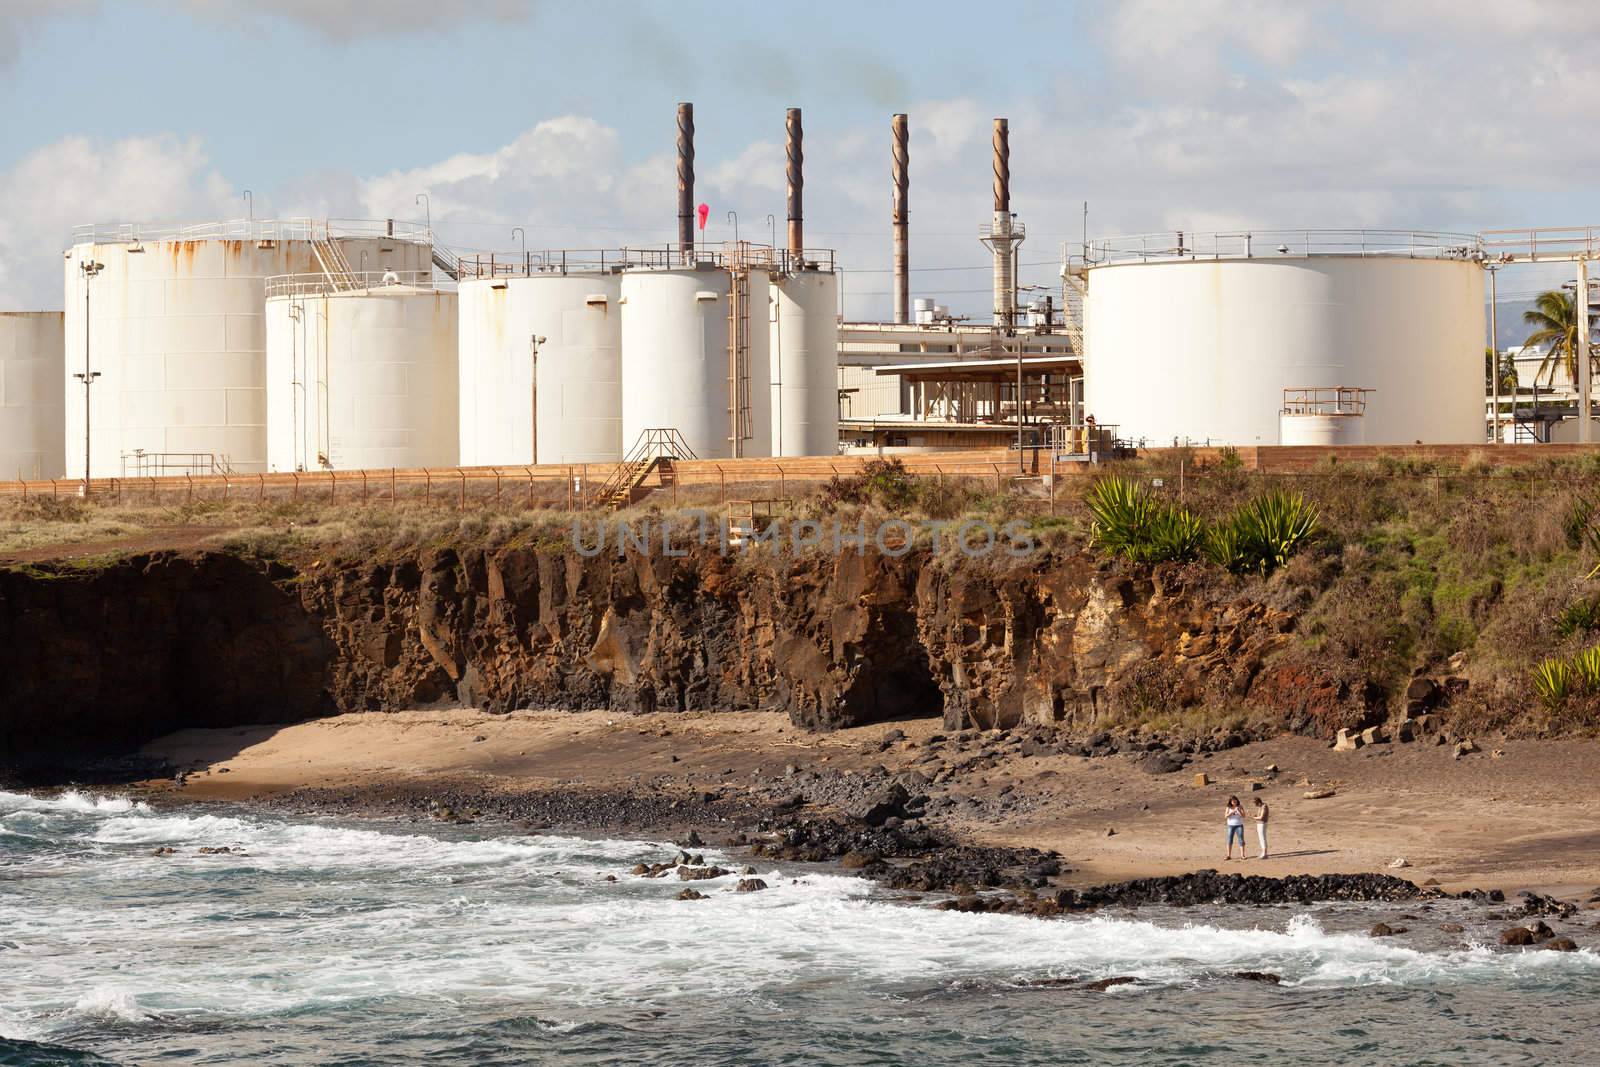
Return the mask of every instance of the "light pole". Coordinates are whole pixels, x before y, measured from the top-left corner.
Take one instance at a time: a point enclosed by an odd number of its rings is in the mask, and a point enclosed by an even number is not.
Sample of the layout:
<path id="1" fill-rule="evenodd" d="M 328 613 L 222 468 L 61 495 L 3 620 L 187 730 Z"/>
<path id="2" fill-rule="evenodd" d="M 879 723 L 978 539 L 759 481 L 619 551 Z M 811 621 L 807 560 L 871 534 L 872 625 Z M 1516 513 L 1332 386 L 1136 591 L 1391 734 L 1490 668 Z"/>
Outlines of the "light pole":
<path id="1" fill-rule="evenodd" d="M 247 189 L 243 191 L 242 198 L 247 202 L 247 221 L 253 221 L 253 191 Z"/>
<path id="2" fill-rule="evenodd" d="M 526 261 L 526 248 L 525 231 L 523 227 L 512 227 L 511 235 L 513 239 L 518 239 L 520 251 Z"/>
<path id="3" fill-rule="evenodd" d="M 1497 445 L 1503 443 L 1501 438 L 1500 384 L 1501 372 L 1499 362 L 1497 316 L 1497 272 L 1500 265 L 1492 262 L 1484 265 L 1490 276 L 1490 372 L 1492 386 L 1492 430 L 1491 443 Z"/>
<path id="4" fill-rule="evenodd" d="M 738 219 L 736 211 L 730 210 L 727 214 L 728 219 L 733 228 L 734 236 L 734 242 L 736 246 L 739 242 L 738 233 Z"/>
<path id="5" fill-rule="evenodd" d="M 418 193 L 414 200 L 414 204 L 421 204 L 425 209 L 426 228 L 431 236 L 431 202 L 428 193 Z"/>
<path id="6" fill-rule="evenodd" d="M 100 376 L 100 372 L 90 370 L 90 283 L 103 269 L 105 265 L 92 260 L 80 261 L 80 269 L 83 275 L 85 292 L 84 345 L 84 371 L 73 375 L 84 385 L 84 416 L 85 420 L 84 441 L 84 466 L 82 494 L 86 500 L 89 494 L 91 473 L 90 400 L 90 390 L 94 380 Z"/>

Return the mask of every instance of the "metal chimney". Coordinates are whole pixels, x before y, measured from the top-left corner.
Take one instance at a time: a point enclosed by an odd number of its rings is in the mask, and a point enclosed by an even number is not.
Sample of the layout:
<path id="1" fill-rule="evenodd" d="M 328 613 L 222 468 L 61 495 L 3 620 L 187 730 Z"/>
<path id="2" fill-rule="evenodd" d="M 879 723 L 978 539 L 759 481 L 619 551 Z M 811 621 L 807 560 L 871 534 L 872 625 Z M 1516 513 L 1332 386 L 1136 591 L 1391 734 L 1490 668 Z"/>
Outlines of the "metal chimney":
<path id="1" fill-rule="evenodd" d="M 1015 252 L 1024 239 L 1024 228 L 1013 220 L 1010 210 L 1009 128 L 1006 118 L 995 118 L 993 129 L 993 192 L 994 206 L 992 223 L 981 235 L 981 239 L 993 252 L 993 320 L 995 325 L 1008 329 L 1014 326 L 1016 315 L 1016 289 Z"/>
<path id="2" fill-rule="evenodd" d="M 893 187 L 892 210 L 893 260 L 893 322 L 903 324 L 909 322 L 909 263 L 908 251 L 909 199 L 909 132 L 907 114 L 895 114 L 892 120 L 892 171 Z"/>
<path id="3" fill-rule="evenodd" d="M 693 104 L 688 102 L 678 103 L 677 114 L 678 136 L 677 144 L 678 208 L 678 229 L 680 250 L 685 264 L 694 263 L 694 229 L 695 217 L 694 194 L 694 131 Z"/>
<path id="4" fill-rule="evenodd" d="M 801 258 L 803 247 L 803 135 L 801 108 L 789 108 L 786 112 L 787 196 L 787 234 L 789 251 L 797 264 Z"/>

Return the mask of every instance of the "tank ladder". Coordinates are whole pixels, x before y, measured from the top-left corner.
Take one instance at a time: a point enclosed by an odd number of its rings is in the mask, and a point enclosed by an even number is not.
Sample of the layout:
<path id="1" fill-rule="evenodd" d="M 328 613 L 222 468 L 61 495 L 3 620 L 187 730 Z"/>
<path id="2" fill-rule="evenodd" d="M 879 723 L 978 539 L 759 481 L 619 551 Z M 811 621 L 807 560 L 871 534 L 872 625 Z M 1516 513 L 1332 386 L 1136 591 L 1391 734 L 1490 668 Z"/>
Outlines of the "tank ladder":
<path id="1" fill-rule="evenodd" d="M 748 269 L 738 265 L 730 270 L 730 290 L 728 308 L 728 404 L 730 455 L 737 458 L 744 456 L 744 443 L 753 436 L 750 388 L 750 290 Z"/>

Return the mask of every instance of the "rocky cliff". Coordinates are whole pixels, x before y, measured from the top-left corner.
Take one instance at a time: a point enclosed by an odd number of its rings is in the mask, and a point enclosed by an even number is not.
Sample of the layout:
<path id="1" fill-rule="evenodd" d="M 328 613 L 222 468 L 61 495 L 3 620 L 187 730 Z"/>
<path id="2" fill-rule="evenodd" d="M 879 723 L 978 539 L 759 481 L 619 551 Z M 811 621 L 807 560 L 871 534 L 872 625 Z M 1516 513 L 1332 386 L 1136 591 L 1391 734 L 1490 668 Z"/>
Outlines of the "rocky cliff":
<path id="1" fill-rule="evenodd" d="M 1369 720 L 1383 699 L 1283 656 L 1295 619 L 1195 568 L 1120 568 L 1074 549 L 1046 550 L 1028 557 L 858 553 L 791 555 L 717 553 L 584 555 L 562 548 L 437 549 L 399 560 L 349 560 L 292 567 L 215 553 L 143 555 L 87 571 L 32 568 L 0 571 L 0 743 L 9 757 L 131 745 L 175 728 L 283 721 L 337 712 L 438 706 L 612 708 L 619 711 L 780 708 L 808 729 L 941 714 L 951 727 L 1039 724 L 1080 731 L 1108 714 L 1159 714 L 1190 706 L 1254 707 L 1292 729 L 1324 731 Z"/>

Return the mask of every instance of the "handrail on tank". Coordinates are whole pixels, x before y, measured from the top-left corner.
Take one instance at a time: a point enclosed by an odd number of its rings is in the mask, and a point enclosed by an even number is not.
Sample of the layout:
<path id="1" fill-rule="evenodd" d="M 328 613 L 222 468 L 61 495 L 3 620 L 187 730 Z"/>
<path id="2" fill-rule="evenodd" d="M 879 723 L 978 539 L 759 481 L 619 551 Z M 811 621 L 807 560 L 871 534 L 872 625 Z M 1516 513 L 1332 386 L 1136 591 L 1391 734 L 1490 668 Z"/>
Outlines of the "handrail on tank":
<path id="1" fill-rule="evenodd" d="M 652 247 L 624 247 L 613 249 L 557 249 L 509 252 L 466 252 L 459 255 L 459 279 L 514 278 L 581 273 L 605 273 L 631 269 L 683 269 L 683 251 L 675 244 Z M 787 274 L 803 270 L 836 271 L 834 249 L 803 249 L 798 256 L 786 249 L 741 242 L 711 246 L 696 246 L 693 263 L 726 269 L 745 267 Z"/>
<path id="2" fill-rule="evenodd" d="M 1481 233 L 1482 247 L 1488 258 L 1503 261 L 1539 261 L 1543 260 L 1568 261 L 1578 258 L 1600 258 L 1600 228 L 1592 226 L 1560 227 L 1485 230 Z"/>
<path id="3" fill-rule="evenodd" d="M 270 276 L 265 281 L 265 296 L 269 298 L 284 296 L 346 294 L 380 290 L 393 287 L 403 287 L 439 291 L 454 291 L 446 279 L 438 279 L 432 271 L 368 271 L 352 271 L 347 277 L 350 285 L 337 285 L 323 272 Z"/>
<path id="4" fill-rule="evenodd" d="M 1315 415 L 1354 416 L 1364 415 L 1368 395 L 1377 390 L 1360 387 L 1339 386 L 1335 387 L 1318 387 L 1284 388 L 1280 414 L 1295 416 Z"/>
<path id="5" fill-rule="evenodd" d="M 1484 242 L 1478 234 L 1380 229 L 1332 230 L 1303 229 L 1200 232 L 1175 231 L 1097 238 L 1088 242 L 1077 255 L 1069 252 L 1071 245 L 1063 246 L 1063 263 L 1083 261 L 1090 266 L 1127 262 L 1269 258 L 1276 256 L 1333 256 L 1473 260 L 1481 257 Z"/>
<path id="6" fill-rule="evenodd" d="M 139 243 L 145 241 L 193 240 L 309 240 L 327 235 L 336 238 L 389 239 L 418 244 L 433 244 L 433 235 L 427 223 L 394 219 L 352 219 L 303 217 L 283 219 L 238 219 L 214 220 L 185 225 L 132 222 L 98 222 L 73 226 L 72 243 Z"/>

